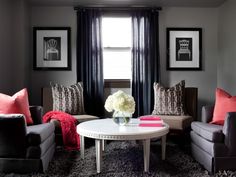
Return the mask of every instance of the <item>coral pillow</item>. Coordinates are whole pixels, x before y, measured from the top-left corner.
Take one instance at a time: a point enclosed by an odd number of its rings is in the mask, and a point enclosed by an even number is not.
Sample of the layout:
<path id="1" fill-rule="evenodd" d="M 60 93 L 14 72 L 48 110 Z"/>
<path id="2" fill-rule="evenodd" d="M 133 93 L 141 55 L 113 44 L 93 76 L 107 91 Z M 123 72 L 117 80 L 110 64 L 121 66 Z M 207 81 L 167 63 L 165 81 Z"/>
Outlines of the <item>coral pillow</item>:
<path id="1" fill-rule="evenodd" d="M 33 122 L 29 108 L 28 96 L 27 89 L 22 89 L 22 90 L 16 93 L 12 96 L 11 96 L 4 94 L 0 93 L 0 114 L 12 114 L 16 113 L 23 114 L 25 115 L 27 124 L 33 124 Z"/>
<path id="2" fill-rule="evenodd" d="M 224 123 L 224 122 L 227 112 L 236 112 L 236 96 L 232 96 L 228 93 L 225 91 L 221 89 L 217 88 L 216 91 L 216 97 L 214 110 L 212 122 L 209 122 L 214 124 L 223 125 Z"/>

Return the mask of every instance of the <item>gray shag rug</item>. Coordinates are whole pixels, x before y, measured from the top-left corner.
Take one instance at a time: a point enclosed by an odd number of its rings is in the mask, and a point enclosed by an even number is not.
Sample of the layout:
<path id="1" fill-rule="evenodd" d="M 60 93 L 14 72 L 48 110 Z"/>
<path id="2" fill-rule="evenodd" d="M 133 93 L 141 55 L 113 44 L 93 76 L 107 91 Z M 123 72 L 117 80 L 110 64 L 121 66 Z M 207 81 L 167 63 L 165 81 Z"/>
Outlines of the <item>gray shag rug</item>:
<path id="1" fill-rule="evenodd" d="M 148 173 L 143 172 L 143 152 L 142 145 L 133 141 L 114 141 L 107 144 L 104 153 L 103 151 L 102 172 L 99 174 L 96 173 L 95 148 L 93 145 L 85 150 L 85 159 L 82 160 L 78 151 L 66 151 L 62 148 L 57 148 L 53 159 L 50 164 L 46 173 L 42 174 L 39 173 L 35 174 L 19 175 L 21 174 L 0 174 L 0 177 L 4 176 L 9 177 L 79 177 L 210 177 L 207 171 L 195 161 L 187 151 L 183 151 L 176 144 L 168 143 L 166 151 L 166 161 L 161 161 L 161 147 L 159 143 L 155 143 L 151 145 L 150 158 L 150 169 Z M 223 171 L 213 175 L 217 177 L 231 177 L 236 176 L 236 172 L 227 171 Z"/>

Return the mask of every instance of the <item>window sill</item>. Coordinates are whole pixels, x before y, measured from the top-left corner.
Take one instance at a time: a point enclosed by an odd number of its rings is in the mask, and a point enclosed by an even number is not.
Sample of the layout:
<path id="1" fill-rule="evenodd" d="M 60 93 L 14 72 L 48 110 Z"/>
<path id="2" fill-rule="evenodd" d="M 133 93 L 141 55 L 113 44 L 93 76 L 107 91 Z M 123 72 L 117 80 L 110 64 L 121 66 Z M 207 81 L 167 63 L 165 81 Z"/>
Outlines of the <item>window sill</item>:
<path id="1" fill-rule="evenodd" d="M 104 83 L 105 88 L 130 88 L 131 84 L 130 85 L 130 80 L 128 79 L 106 79 L 105 78 Z"/>

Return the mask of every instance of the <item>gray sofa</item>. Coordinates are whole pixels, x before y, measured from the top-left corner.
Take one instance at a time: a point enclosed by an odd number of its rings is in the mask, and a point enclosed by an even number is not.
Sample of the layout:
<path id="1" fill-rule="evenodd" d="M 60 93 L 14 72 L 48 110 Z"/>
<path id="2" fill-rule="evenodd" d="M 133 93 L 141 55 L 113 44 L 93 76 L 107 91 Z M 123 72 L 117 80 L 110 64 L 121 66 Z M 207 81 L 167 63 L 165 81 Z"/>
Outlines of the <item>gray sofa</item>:
<path id="1" fill-rule="evenodd" d="M 55 149 L 55 136 L 54 132 L 55 128 L 53 124 L 51 123 L 42 124 L 42 107 L 37 106 L 33 106 L 29 108 L 35 125 L 26 126 L 24 115 L 20 114 L 0 114 L 0 171 L 6 173 L 21 173 L 40 172 L 44 172 L 47 168 L 51 159 L 52 159 Z"/>
<path id="2" fill-rule="evenodd" d="M 191 125 L 192 130 L 191 133 L 191 142 L 192 154 L 195 159 L 206 168 L 209 172 L 214 173 L 220 170 L 236 170 L 236 112 L 231 112 L 227 113 L 225 121 L 223 126 L 208 123 L 212 120 L 214 107 L 212 106 L 206 106 L 202 108 L 202 122 L 193 122 Z"/>

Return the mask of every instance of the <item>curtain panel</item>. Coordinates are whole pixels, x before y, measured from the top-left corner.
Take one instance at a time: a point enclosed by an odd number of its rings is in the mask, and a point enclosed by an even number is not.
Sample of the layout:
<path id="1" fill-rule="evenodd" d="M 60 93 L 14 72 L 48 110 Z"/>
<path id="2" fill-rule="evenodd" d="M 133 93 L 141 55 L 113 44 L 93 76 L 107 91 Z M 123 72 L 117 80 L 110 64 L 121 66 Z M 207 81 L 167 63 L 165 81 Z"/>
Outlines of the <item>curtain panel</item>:
<path id="1" fill-rule="evenodd" d="M 133 35 L 132 58 L 132 78 L 131 82 L 132 92 L 132 96 L 134 97 L 136 104 L 136 110 L 134 115 L 135 117 L 143 115 L 151 114 L 154 104 L 154 98 L 153 83 L 159 81 L 159 23 L 158 18 L 159 14 L 157 10 L 153 9 L 139 9 L 132 12 L 132 29 Z"/>
<path id="2" fill-rule="evenodd" d="M 77 81 L 82 81 L 84 88 L 84 95 L 85 109 L 87 114 L 95 115 L 100 117 L 104 115 L 104 92 L 103 69 L 103 63 L 101 31 L 101 11 L 98 9 L 77 9 Z"/>

